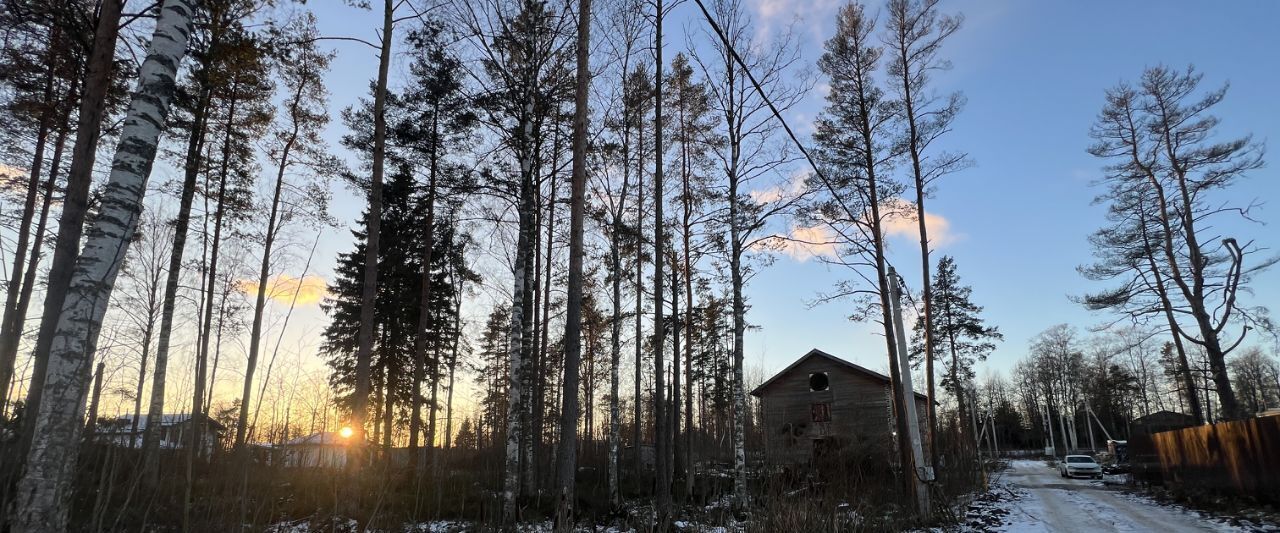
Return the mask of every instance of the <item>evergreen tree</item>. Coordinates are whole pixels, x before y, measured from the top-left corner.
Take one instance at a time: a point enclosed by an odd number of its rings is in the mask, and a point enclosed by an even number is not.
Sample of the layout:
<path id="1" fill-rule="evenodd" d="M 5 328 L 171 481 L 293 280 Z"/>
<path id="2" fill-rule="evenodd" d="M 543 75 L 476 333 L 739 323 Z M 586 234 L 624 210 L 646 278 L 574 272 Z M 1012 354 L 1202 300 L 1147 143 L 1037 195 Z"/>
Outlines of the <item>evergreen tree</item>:
<path id="1" fill-rule="evenodd" d="M 426 241 L 425 215 L 420 194 L 408 166 L 402 163 L 393 170 L 383 190 L 383 214 L 380 225 L 384 240 L 378 258 L 380 283 L 374 311 L 376 340 L 370 365 L 371 380 L 379 385 L 375 394 L 381 401 L 373 407 L 382 415 L 370 429 L 382 437 L 384 446 L 388 445 L 395 420 L 409 418 L 403 411 L 415 395 L 413 376 L 416 363 L 416 345 L 423 266 L 421 248 Z M 358 347 L 360 294 L 366 250 L 364 230 L 354 230 L 355 249 L 339 256 L 336 278 L 322 307 L 332 320 L 325 330 L 321 350 L 333 372 L 329 381 L 336 392 L 338 405 L 346 411 L 355 407 L 356 354 Z M 441 354 L 451 347 L 451 333 L 456 327 L 456 308 L 448 303 L 455 300 L 455 286 L 448 278 L 448 261 L 462 261 L 450 224 L 438 224 L 435 229 L 433 261 L 430 267 L 433 298 L 427 323 L 427 353 Z"/>
<path id="2" fill-rule="evenodd" d="M 943 255 L 938 262 L 931 293 L 934 316 L 932 332 L 926 338 L 923 321 L 916 321 L 911 349 L 912 355 L 917 357 L 925 355 L 925 341 L 930 338 L 943 357 L 943 377 L 940 384 L 956 399 L 959 422 L 957 426 L 963 436 L 968 416 L 964 392 L 974 377 L 974 364 L 984 360 L 995 347 L 995 342 L 1002 340 L 1003 336 L 996 327 L 986 325 L 980 315 L 984 309 L 971 301 L 972 288 L 961 284 L 953 257 Z M 961 442 L 972 442 L 962 437 Z"/>

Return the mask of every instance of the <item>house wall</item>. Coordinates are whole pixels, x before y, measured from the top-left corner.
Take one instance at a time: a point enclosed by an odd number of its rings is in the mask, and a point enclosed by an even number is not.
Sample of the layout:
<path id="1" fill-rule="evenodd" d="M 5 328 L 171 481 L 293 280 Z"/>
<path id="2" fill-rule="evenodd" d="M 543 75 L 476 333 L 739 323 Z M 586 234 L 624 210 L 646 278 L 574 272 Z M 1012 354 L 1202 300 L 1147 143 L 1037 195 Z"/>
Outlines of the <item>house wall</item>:
<path id="1" fill-rule="evenodd" d="M 345 446 L 337 445 L 297 445 L 287 447 L 284 456 L 284 465 L 288 467 L 315 468 L 341 468 L 345 466 L 347 457 Z"/>
<path id="2" fill-rule="evenodd" d="M 888 454 L 892 449 L 893 421 L 888 383 L 823 357 L 810 357 L 762 391 L 762 419 L 766 456 L 771 463 L 807 463 L 812 460 L 816 441 L 821 440 L 825 450 L 849 457 L 868 454 Z M 811 392 L 809 384 L 810 373 L 827 372 L 830 386 L 827 391 Z M 814 422 L 814 404 L 830 404 L 830 422 Z M 924 436 L 926 401 L 917 397 L 917 416 Z"/>

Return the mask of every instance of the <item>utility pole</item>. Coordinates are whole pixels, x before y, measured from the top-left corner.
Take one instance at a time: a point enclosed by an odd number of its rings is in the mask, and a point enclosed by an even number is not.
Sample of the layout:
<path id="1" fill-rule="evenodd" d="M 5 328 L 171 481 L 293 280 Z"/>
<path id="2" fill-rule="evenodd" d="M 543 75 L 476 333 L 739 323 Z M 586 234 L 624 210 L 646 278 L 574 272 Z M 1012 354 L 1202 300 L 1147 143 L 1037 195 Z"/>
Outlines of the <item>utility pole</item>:
<path id="1" fill-rule="evenodd" d="M 999 450 L 993 413 L 988 412 L 988 423 L 991 429 L 990 434 L 992 453 L 993 459 L 998 457 Z"/>
<path id="2" fill-rule="evenodd" d="M 1047 430 L 1048 439 L 1046 449 L 1049 455 L 1057 457 L 1053 431 L 1053 425 L 1048 407 L 1046 402 L 1043 411 L 1043 422 Z"/>
<path id="3" fill-rule="evenodd" d="M 903 413 L 898 413 L 899 417 L 905 416 L 912 450 L 913 465 L 904 465 L 904 471 L 911 471 L 913 479 L 918 511 L 923 517 L 930 514 L 929 492 L 925 482 L 933 481 L 933 470 L 925 464 L 922 450 L 919 423 L 917 416 L 903 322 L 901 311 L 899 284 L 900 280 L 893 266 L 888 266 L 888 278 L 890 286 L 890 296 L 899 363 L 901 370 L 901 385 L 899 393 L 902 397 Z"/>

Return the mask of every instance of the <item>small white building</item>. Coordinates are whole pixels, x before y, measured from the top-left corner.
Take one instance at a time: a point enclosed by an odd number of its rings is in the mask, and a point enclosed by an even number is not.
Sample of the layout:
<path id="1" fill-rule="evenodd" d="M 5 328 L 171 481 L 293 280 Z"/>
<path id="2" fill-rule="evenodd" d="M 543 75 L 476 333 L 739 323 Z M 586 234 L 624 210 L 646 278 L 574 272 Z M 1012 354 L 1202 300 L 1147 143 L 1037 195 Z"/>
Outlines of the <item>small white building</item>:
<path id="1" fill-rule="evenodd" d="M 343 468 L 346 464 L 349 445 L 352 441 L 352 437 L 344 437 L 340 432 L 319 432 L 310 435 L 289 440 L 279 446 L 283 452 L 281 457 L 282 465 L 286 467 L 334 468 Z"/>

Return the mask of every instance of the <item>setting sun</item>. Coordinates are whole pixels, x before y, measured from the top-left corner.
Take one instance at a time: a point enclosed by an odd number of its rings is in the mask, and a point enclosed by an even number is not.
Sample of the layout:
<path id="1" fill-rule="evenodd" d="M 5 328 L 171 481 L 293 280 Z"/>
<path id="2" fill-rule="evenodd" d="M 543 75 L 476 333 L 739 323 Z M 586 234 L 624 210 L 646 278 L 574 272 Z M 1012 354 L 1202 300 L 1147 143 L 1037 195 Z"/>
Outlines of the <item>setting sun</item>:
<path id="1" fill-rule="evenodd" d="M 352 428 L 343 426 L 339 431 L 339 435 L 343 438 L 346 439 L 351 437 L 354 432 Z"/>

